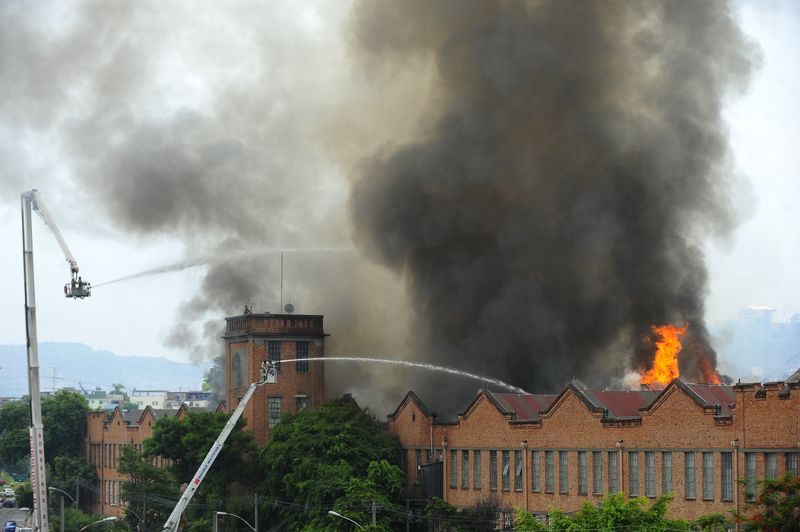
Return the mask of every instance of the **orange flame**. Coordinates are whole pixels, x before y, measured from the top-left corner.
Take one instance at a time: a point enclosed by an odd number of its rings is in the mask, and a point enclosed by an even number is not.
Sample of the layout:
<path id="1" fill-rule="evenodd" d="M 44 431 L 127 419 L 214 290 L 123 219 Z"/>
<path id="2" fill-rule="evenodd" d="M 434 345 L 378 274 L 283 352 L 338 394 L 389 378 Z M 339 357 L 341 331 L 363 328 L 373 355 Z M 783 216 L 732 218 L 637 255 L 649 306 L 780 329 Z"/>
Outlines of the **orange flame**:
<path id="1" fill-rule="evenodd" d="M 698 364 L 701 372 L 703 376 L 705 383 L 710 384 L 722 384 L 722 381 L 718 372 L 711 367 L 711 363 L 707 358 L 703 358 Z"/>
<path id="2" fill-rule="evenodd" d="M 681 328 L 670 324 L 658 326 L 654 325 L 650 328 L 660 338 L 656 342 L 656 351 L 653 362 L 653 367 L 645 373 L 640 381 L 643 384 L 652 384 L 656 383 L 667 384 L 679 376 L 678 356 L 682 349 L 680 338 L 687 332 L 688 323 Z"/>

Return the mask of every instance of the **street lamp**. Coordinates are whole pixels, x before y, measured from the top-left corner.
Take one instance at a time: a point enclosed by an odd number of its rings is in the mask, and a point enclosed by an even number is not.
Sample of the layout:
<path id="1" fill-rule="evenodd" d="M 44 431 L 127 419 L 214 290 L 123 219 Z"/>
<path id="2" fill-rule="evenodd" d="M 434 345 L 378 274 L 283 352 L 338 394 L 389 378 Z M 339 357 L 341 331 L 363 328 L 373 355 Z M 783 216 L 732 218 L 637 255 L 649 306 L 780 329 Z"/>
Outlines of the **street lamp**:
<path id="1" fill-rule="evenodd" d="M 361 530 L 364 527 L 352 519 L 341 514 L 333 510 L 328 510 L 328 514 L 344 519 L 351 522 L 352 523 Z"/>
<path id="2" fill-rule="evenodd" d="M 125 512 L 129 512 L 130 513 L 135 517 L 137 518 L 139 524 L 137 526 L 137 531 L 139 528 L 141 524 L 142 526 L 143 521 L 142 517 L 130 508 L 130 506 L 125 506 L 117 504 L 110 504 L 111 507 L 115 507 L 122 508 Z"/>
<path id="3" fill-rule="evenodd" d="M 60 532 L 65 532 L 64 499 L 65 494 L 75 505 L 76 510 L 78 505 L 76 500 L 70 495 L 65 491 L 55 487 L 49 486 L 48 490 L 60 492 L 61 495 L 60 500 Z"/>
<path id="4" fill-rule="evenodd" d="M 81 532 L 86 529 L 93 526 L 101 523 L 108 522 L 116 521 L 118 518 L 115 516 L 111 516 L 91 523 L 85 526 L 78 531 Z"/>
<path id="5" fill-rule="evenodd" d="M 257 532 L 255 528 L 250 523 L 240 516 L 235 514 L 222 511 L 216 511 L 215 513 L 217 517 L 221 515 L 225 515 L 232 516 L 237 518 L 246 524 L 249 528 L 255 532 Z"/>

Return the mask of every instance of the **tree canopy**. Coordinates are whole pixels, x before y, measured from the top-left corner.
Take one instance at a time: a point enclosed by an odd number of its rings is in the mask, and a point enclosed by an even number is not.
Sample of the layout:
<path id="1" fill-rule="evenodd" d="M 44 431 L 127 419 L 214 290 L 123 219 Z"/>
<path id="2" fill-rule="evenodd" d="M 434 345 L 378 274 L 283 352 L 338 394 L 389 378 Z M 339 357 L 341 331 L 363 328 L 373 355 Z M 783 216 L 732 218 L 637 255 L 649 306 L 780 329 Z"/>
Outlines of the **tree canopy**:
<path id="1" fill-rule="evenodd" d="M 130 467 L 138 466 L 138 479 L 144 486 L 131 483 L 126 487 L 126 497 L 131 500 L 146 492 L 148 484 L 166 486 L 172 489 L 174 501 L 179 495 L 178 485 L 189 483 L 229 419 L 229 415 L 221 412 L 189 412 L 182 419 L 172 416 L 160 417 L 155 424 L 152 437 L 143 442 L 143 459 L 150 459 L 160 456 L 169 460 L 168 470 L 175 483 L 170 485 L 167 478 L 160 478 L 143 463 L 135 464 L 135 455 L 131 454 Z M 234 499 L 229 496 L 231 486 L 236 485 L 240 491 L 251 491 L 256 482 L 255 449 L 251 432 L 243 430 L 246 422 L 241 418 L 227 439 L 185 514 L 188 524 L 186 530 L 209 530 L 213 511 L 231 507 Z M 148 509 L 148 521 L 167 516 L 151 514 Z M 169 498 L 167 493 L 159 494 L 162 500 Z M 141 501 L 135 504 L 144 504 L 143 496 Z"/>
<path id="2" fill-rule="evenodd" d="M 327 512 L 332 509 L 362 524 L 371 523 L 371 504 L 373 500 L 381 509 L 377 529 L 389 527 L 403 519 L 405 514 L 396 511 L 405 482 L 404 474 L 397 465 L 400 454 L 400 443 L 368 411 L 361 409 L 351 396 L 346 395 L 341 398 L 329 401 L 317 408 L 285 416 L 273 430 L 272 439 L 259 453 L 259 463 L 264 479 L 258 491 L 276 496 L 281 502 L 276 511 L 291 530 L 351 530 L 353 525 L 342 519 L 330 516 Z"/>
<path id="3" fill-rule="evenodd" d="M 58 391 L 51 396 L 44 398 L 42 402 L 42 414 L 44 430 L 45 460 L 52 467 L 57 456 L 67 456 L 76 457 L 80 456 L 80 428 L 89 409 L 86 399 L 82 396 L 72 392 Z M 13 463 L 29 455 L 30 451 L 29 438 L 30 410 L 29 400 L 25 397 L 19 401 L 12 401 L 0 405 L 0 461 Z"/>
<path id="4" fill-rule="evenodd" d="M 747 504 L 746 511 L 736 517 L 745 525 L 746 530 L 757 530 L 781 532 L 800 532 L 800 477 L 787 475 L 779 479 L 766 479 L 758 482 L 759 486 L 758 494 L 753 501 Z"/>
<path id="5" fill-rule="evenodd" d="M 591 530 L 599 532 L 615 532 L 619 530 L 639 530 L 671 532 L 672 531 L 691 530 L 688 521 L 665 518 L 671 496 L 661 496 L 651 503 L 647 498 L 641 497 L 628 500 L 623 493 L 616 493 L 605 498 L 599 506 L 586 502 L 580 511 L 572 515 L 568 515 L 557 509 L 549 511 L 549 524 L 540 523 L 533 515 L 518 509 L 513 529 L 523 531 L 577 531 Z"/>

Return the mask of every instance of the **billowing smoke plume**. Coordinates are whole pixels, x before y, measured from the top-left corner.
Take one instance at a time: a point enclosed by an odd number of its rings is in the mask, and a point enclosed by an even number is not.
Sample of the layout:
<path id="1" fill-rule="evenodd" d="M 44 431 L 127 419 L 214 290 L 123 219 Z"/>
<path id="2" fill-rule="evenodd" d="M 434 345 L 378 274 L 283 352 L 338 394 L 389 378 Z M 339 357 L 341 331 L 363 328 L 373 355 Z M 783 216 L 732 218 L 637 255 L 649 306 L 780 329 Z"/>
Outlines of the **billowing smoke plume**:
<path id="1" fill-rule="evenodd" d="M 279 249 L 351 248 L 351 235 L 362 253 L 286 253 L 284 294 L 301 312 L 325 314 L 328 354 L 413 358 L 485 374 L 532 390 L 559 389 L 569 377 L 621 378 L 630 361 L 645 367 L 650 324 L 689 321 L 696 345 L 714 365 L 702 318 L 706 276 L 700 245 L 709 234 L 726 234 L 734 221 L 726 197 L 732 182 L 720 110 L 725 92 L 746 83 L 750 53 L 724 2 L 438 1 L 360 2 L 346 10 L 340 2 L 160 2 L 112 3 L 78 0 L 49 3 L 0 2 L 0 188 L 16 208 L 19 192 L 38 186 L 53 206 L 62 201 L 89 232 L 117 231 L 135 246 L 156 238 L 180 242 L 187 258 L 210 258 L 195 296 L 185 302 L 165 340 L 199 361 L 220 355 L 223 318 L 245 309 L 279 311 Z M 423 373 L 331 364 L 326 368 L 329 394 L 352 391 L 382 414 L 412 387 L 436 405 Z M 468 396 L 479 384 L 446 379 Z M 431 374 L 437 390 L 449 392 L 440 376 Z M 160 304 L 142 283 L 141 298 Z M 691 380 L 699 375 L 693 362 L 684 369 Z"/>
<path id="2" fill-rule="evenodd" d="M 150 274 L 207 264 L 195 295 L 184 302 L 162 341 L 197 361 L 209 361 L 221 355 L 225 316 L 240 314 L 247 305 L 257 312 L 280 312 L 280 252 L 285 251 L 284 303 L 290 300 L 300 313 L 325 314 L 329 353 L 394 355 L 403 350 L 403 291 L 390 273 L 352 252 L 345 206 L 349 184 L 347 174 L 330 160 L 341 159 L 345 146 L 335 140 L 347 119 L 333 121 L 341 94 L 350 94 L 341 28 L 348 11 L 335 4 L 219 2 L 110 4 L 77 0 L 66 3 L 27 5 L 10 1 L 0 5 L 0 161 L 5 173 L 0 188 L 18 209 L 19 193 L 35 186 L 82 220 L 81 231 L 103 233 L 109 226 L 130 241 L 131 248 L 161 237 L 180 243 L 187 259 L 179 264 L 172 257 L 144 272 Z M 349 366 L 328 369 L 330 393 L 357 392 L 368 402 L 391 389 L 384 411 L 406 391 L 407 382 L 396 383 L 384 370 Z M 139 283 L 142 300 L 159 306 L 161 294 L 153 293 L 139 272 L 121 269 L 131 283 Z M 101 286 L 108 278 L 96 277 L 97 296 L 120 286 Z"/>
<path id="3" fill-rule="evenodd" d="M 725 2 L 443 1 L 362 2 L 356 16 L 356 42 L 368 60 L 388 70 L 418 61 L 434 64 L 434 95 L 423 104 L 427 119 L 420 133 L 408 142 L 378 152 L 362 165 L 350 199 L 356 244 L 403 277 L 416 313 L 413 327 L 423 352 L 438 362 L 489 374 L 530 390 L 559 390 L 573 375 L 598 385 L 620 376 L 628 365 L 648 369 L 653 353 L 650 325 L 689 322 L 691 340 L 685 344 L 682 375 L 701 382 L 716 365 L 703 320 L 707 278 L 701 244 L 708 236 L 728 233 L 734 221 L 728 194 L 732 179 L 722 108 L 725 94 L 747 83 L 752 53 Z M 454 393 L 436 381 L 429 393 L 444 397 Z"/>

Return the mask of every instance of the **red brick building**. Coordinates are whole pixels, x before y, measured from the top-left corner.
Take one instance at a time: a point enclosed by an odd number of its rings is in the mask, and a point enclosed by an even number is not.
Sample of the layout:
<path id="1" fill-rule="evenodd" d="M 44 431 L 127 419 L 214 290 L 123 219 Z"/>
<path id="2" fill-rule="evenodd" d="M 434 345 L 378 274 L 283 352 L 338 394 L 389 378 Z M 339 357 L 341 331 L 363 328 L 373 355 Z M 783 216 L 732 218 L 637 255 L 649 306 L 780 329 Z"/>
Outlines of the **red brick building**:
<path id="1" fill-rule="evenodd" d="M 465 507 L 487 498 L 497 498 L 508 522 L 515 507 L 544 515 L 552 508 L 575 512 L 586 502 L 598 503 L 605 495 L 619 491 L 628 495 L 654 498 L 670 491 L 673 495 L 669 516 L 690 519 L 712 512 L 728 513 L 730 509 L 743 508 L 747 489 L 736 482 L 744 478 L 751 493 L 757 479 L 782 476 L 786 471 L 797 475 L 800 452 L 800 383 L 738 384 L 734 386 L 690 384 L 677 379 L 660 392 L 589 390 L 576 380 L 559 395 L 496 393 L 482 390 L 453 422 L 440 422 L 412 391 L 389 417 L 390 430 L 397 434 L 403 446 L 409 498 L 422 498 L 441 488 L 441 496 L 454 506 Z M 438 478 L 431 482 L 422 477 L 433 471 Z M 437 468 L 425 465 L 437 461 Z"/>
<path id="2" fill-rule="evenodd" d="M 242 315 L 226 318 L 225 340 L 227 361 L 227 403 L 231 410 L 236 407 L 249 385 L 259 379 L 259 367 L 263 361 L 268 360 L 278 364 L 278 382 L 259 387 L 243 412 L 248 428 L 253 432 L 255 443 L 261 447 L 269 441 L 272 429 L 278 422 L 282 414 L 317 406 L 325 401 L 324 368 L 323 362 L 310 359 L 324 357 L 324 342 L 323 317 L 318 315 L 266 314 L 247 313 Z"/>
<path id="3" fill-rule="evenodd" d="M 156 410 L 148 406 L 141 410 L 131 410 L 125 412 L 118 407 L 111 411 L 93 411 L 86 416 L 86 425 L 83 432 L 83 451 L 87 462 L 95 466 L 98 479 L 98 486 L 85 485 L 81 487 L 91 493 L 89 511 L 108 516 L 121 516 L 125 513 L 120 499 L 122 482 L 129 478 L 119 473 L 118 469 L 124 446 L 134 445 L 141 451 L 143 440 L 151 437 L 156 420 L 163 416 L 175 416 L 182 418 L 188 410 L 185 406 L 175 410 Z M 163 459 L 157 458 L 156 465 L 163 466 Z"/>

